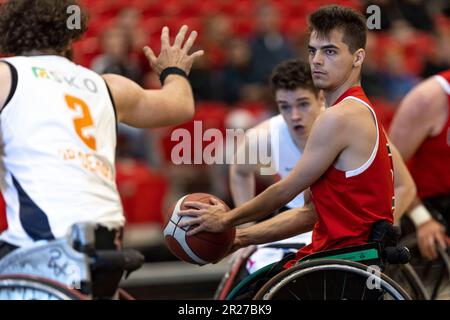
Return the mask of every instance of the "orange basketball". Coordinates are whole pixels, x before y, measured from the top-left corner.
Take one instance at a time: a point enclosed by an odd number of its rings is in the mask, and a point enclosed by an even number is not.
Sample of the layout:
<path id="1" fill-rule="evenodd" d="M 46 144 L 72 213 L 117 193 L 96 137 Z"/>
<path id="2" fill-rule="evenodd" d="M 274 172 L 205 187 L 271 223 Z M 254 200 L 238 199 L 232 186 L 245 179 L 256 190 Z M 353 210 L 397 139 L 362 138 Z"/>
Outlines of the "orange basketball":
<path id="1" fill-rule="evenodd" d="M 185 202 L 196 201 L 211 204 L 210 199 L 213 198 L 221 202 L 229 211 L 229 207 L 220 199 L 212 195 L 205 193 L 194 193 L 185 196 L 178 200 L 168 213 L 164 231 L 164 236 L 167 246 L 175 256 L 184 261 L 195 264 L 202 265 L 218 261 L 224 257 L 233 243 L 235 236 L 235 227 L 231 228 L 219 233 L 203 232 L 198 233 L 190 237 L 185 233 L 190 229 L 196 226 L 182 228 L 178 226 L 181 222 L 193 218 L 186 216 L 182 217 L 178 215 L 178 211 L 186 209 Z"/>

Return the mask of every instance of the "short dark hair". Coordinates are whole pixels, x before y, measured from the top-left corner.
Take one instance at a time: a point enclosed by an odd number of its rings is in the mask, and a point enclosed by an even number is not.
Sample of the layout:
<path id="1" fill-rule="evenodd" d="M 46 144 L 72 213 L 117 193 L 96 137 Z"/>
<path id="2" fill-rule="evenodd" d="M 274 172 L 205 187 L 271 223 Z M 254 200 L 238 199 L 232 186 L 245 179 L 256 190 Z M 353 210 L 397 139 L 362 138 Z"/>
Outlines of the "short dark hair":
<path id="1" fill-rule="evenodd" d="M 62 53 L 68 46 L 71 41 L 79 39 L 87 29 L 87 14 L 82 10 L 80 20 L 81 24 L 79 29 L 76 28 L 72 30 L 67 27 L 67 21 L 70 15 L 67 12 L 67 8 L 72 5 L 78 5 L 76 0 L 10 0 L 0 6 L 0 51 L 4 54 L 11 54 L 15 55 L 34 50 L 54 49 L 57 53 Z"/>
<path id="2" fill-rule="evenodd" d="M 317 96 L 320 90 L 315 87 L 312 79 L 311 72 L 309 64 L 299 59 L 292 59 L 281 63 L 276 66 L 270 78 L 271 87 L 274 93 L 280 89 L 291 90 L 295 90 L 298 88 L 306 89 L 310 90 Z"/>
<path id="3" fill-rule="evenodd" d="M 347 44 L 351 53 L 352 53 L 361 48 L 365 49 L 366 44 L 367 32 L 366 18 L 359 12 L 349 7 L 345 7 L 336 5 L 332 5 L 328 6 L 323 6 L 309 16 L 309 31 L 311 32 L 316 31 L 320 37 L 328 37 L 331 31 L 338 29 L 342 30 L 344 34 L 343 38 L 343 42 Z"/>

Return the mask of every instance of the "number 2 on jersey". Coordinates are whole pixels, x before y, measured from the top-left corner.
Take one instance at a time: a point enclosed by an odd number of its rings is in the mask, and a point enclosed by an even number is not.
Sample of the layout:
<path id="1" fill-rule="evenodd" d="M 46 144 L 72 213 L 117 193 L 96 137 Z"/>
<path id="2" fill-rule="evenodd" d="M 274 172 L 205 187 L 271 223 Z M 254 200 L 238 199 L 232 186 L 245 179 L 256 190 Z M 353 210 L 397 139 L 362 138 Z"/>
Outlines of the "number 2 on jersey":
<path id="1" fill-rule="evenodd" d="M 87 146 L 93 150 L 96 150 L 96 141 L 95 137 L 86 135 L 86 133 L 83 133 L 83 129 L 95 126 L 90 113 L 89 108 L 86 103 L 82 100 L 73 96 L 65 95 L 65 100 L 69 108 L 75 111 L 81 110 L 81 117 L 75 117 L 73 120 L 74 126 L 77 134 Z"/>

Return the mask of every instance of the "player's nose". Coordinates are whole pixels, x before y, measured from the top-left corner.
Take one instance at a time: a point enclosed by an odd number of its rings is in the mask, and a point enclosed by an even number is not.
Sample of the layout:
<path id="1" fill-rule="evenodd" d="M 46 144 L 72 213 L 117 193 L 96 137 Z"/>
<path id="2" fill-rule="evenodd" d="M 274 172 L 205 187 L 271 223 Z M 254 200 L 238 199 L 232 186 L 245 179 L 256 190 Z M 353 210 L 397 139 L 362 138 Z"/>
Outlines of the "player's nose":
<path id="1" fill-rule="evenodd" d="M 319 50 L 318 52 L 317 52 L 311 57 L 311 61 L 313 65 L 323 65 L 323 57 Z"/>
<path id="2" fill-rule="evenodd" d="M 301 120 L 302 116 L 302 115 L 301 111 L 297 108 L 293 108 L 292 110 L 291 117 L 292 120 Z"/>

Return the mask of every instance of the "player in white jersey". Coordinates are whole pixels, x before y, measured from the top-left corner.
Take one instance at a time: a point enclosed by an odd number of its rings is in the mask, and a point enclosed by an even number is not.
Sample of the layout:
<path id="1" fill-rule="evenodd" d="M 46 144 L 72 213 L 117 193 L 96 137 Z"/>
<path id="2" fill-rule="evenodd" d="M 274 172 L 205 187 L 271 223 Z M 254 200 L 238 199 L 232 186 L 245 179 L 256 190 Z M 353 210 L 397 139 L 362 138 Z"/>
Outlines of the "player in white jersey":
<path id="1" fill-rule="evenodd" d="M 319 89 L 315 88 L 312 79 L 309 64 L 297 59 L 293 59 L 280 64 L 274 69 L 270 82 L 277 106 L 280 113 L 256 126 L 248 131 L 245 143 L 241 144 L 237 150 L 236 159 L 245 157 L 241 155 L 258 152 L 258 144 L 264 141 L 268 141 L 268 152 L 271 156 L 271 167 L 275 169 L 280 178 L 286 177 L 295 166 L 302 154 L 311 128 L 316 118 L 324 107 L 324 99 Z M 250 256 L 246 264 L 247 271 L 251 273 L 273 262 L 281 260 L 286 253 L 297 251 L 298 247 L 290 249 L 281 244 L 308 245 L 311 241 L 312 231 L 283 240 L 259 246 L 257 251 Z M 264 174 L 261 163 L 255 164 L 240 164 L 236 162 L 230 166 L 230 185 L 233 198 L 236 207 L 252 199 L 255 195 L 255 175 Z M 286 205 L 287 209 L 303 207 L 304 203 L 304 196 L 302 192 Z"/>
<path id="2" fill-rule="evenodd" d="M 197 34 L 194 30 L 184 44 L 188 27 L 183 26 L 177 35 L 173 44 L 169 44 L 169 31 L 167 27 L 163 28 L 161 38 L 161 52 L 158 58 L 148 46 L 144 51 L 152 67 L 160 76 L 163 85 L 160 90 L 145 90 L 133 82 L 121 76 L 109 74 L 101 76 L 67 59 L 72 42 L 80 37 L 86 29 L 86 15 L 81 11 L 79 27 L 69 28 L 69 16 L 67 8 L 78 3 L 68 0 L 51 1 L 47 0 L 17 0 L 8 2 L 0 7 L 0 52 L 14 56 L 0 60 L 0 119 L 1 149 L 0 184 L 7 206 L 8 229 L 0 235 L 0 258 L 16 248 L 30 245 L 41 240 L 50 240 L 64 236 L 74 223 L 91 222 L 101 226 L 107 235 L 113 235 L 106 247 L 118 247 L 120 232 L 125 221 L 121 204 L 115 181 L 115 168 L 116 126 L 119 121 L 135 127 L 146 128 L 178 124 L 190 120 L 194 113 L 194 101 L 187 75 L 196 57 L 202 55 L 203 51 L 188 54 L 194 42 Z"/>

